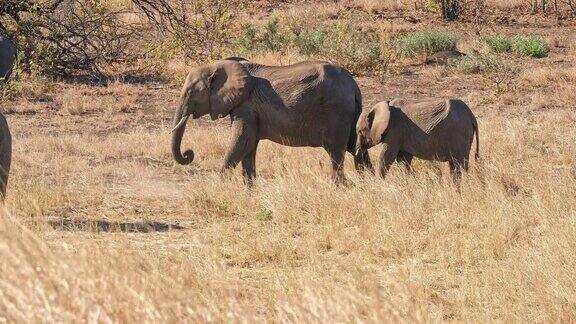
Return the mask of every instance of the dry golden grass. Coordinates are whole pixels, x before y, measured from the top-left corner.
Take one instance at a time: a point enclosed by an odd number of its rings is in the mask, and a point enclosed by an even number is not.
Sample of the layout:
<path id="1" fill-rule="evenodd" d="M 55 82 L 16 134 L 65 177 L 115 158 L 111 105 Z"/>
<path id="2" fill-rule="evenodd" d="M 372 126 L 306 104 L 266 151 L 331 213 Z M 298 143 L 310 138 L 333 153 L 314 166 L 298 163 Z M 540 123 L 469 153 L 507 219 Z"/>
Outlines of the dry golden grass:
<path id="1" fill-rule="evenodd" d="M 139 112 L 75 116 L 41 115 L 46 120 L 35 129 L 28 129 L 27 116 L 9 115 L 14 135 L 14 162 L 6 213 L 0 225 L 1 292 L 0 316 L 9 321 L 74 321 L 80 318 L 90 321 L 170 321 L 182 319 L 224 321 L 385 321 L 492 321 L 575 321 L 576 281 L 573 275 L 576 225 L 575 111 L 557 108 L 534 115 L 487 114 L 480 118 L 482 164 L 465 179 L 461 194 L 451 185 L 445 165 L 417 162 L 415 175 L 408 175 L 396 167 L 385 182 L 371 177 L 363 179 L 354 174 L 349 156 L 346 168 L 351 185 L 336 188 L 329 182 L 327 156 L 319 149 L 287 148 L 264 141 L 258 155 L 259 178 L 255 189 L 246 189 L 237 170 L 229 177 L 222 178 L 217 174 L 229 133 L 226 123 L 195 122 L 190 125 L 186 141 L 195 147 L 198 160 L 190 167 L 174 166 L 169 153 L 169 106 L 152 115 L 155 124 L 139 123 Z M 87 119 L 99 122 L 86 129 L 80 123 Z M 133 125 L 128 128 L 120 127 L 126 114 Z M 487 106 L 477 112 L 491 111 Z"/>
<path id="2" fill-rule="evenodd" d="M 118 82 L 102 86 L 44 84 L 40 92 L 32 83 L 20 97 L 0 101 L 0 109 L 6 113 L 13 135 L 13 162 L 6 204 L 0 220 L 0 322 L 170 322 L 181 321 L 248 322 L 430 322 L 453 321 L 480 322 L 576 322 L 576 208 L 576 123 L 574 69 L 560 67 L 574 64 L 574 51 L 553 48 L 549 59 L 521 61 L 522 72 L 509 92 L 500 93 L 480 75 L 463 75 L 440 67 L 406 66 L 403 73 L 358 78 L 366 106 L 393 97 L 459 96 L 469 102 L 479 121 L 482 159 L 465 178 L 460 193 L 451 182 L 445 164 L 416 161 L 413 176 L 395 166 L 386 180 L 356 175 L 349 154 L 345 165 L 349 185 L 336 187 L 330 182 L 328 156 L 322 149 L 284 147 L 262 141 L 257 158 L 258 177 L 254 189 L 244 187 L 239 169 L 222 178 L 218 173 L 229 138 L 229 121 L 190 121 L 184 145 L 194 147 L 197 159 L 188 167 L 175 165 L 170 154 L 169 126 L 180 88 L 169 84 L 129 84 Z M 265 53 L 251 60 L 269 64 L 289 64 L 301 59 L 295 54 Z M 185 61 L 169 61 L 165 72 L 179 78 L 189 67 Z M 371 151 L 372 160 L 377 163 L 378 147 Z M 567 31 L 567 44 L 576 37 Z"/>

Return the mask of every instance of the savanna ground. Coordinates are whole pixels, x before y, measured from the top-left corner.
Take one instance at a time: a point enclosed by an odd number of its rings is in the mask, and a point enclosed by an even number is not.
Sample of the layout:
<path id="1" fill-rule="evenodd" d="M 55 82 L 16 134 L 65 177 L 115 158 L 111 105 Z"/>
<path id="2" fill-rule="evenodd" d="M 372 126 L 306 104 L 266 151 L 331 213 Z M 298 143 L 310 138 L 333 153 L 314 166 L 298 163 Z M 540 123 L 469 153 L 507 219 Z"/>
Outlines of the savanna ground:
<path id="1" fill-rule="evenodd" d="M 366 107 L 393 96 L 422 97 L 460 97 L 470 104 L 479 121 L 481 163 L 472 162 L 473 169 L 464 180 L 460 192 L 451 183 L 446 165 L 417 161 L 413 176 L 395 166 L 386 180 L 356 175 L 349 154 L 346 163 L 347 186 L 335 186 L 329 180 L 329 159 L 322 149 L 284 147 L 262 141 L 257 157 L 258 181 L 253 189 L 245 188 L 238 168 L 225 178 L 217 174 L 229 139 L 229 121 L 190 120 L 183 147 L 194 147 L 197 159 L 189 166 L 177 166 L 171 157 L 169 131 L 183 73 L 191 63 L 166 62 L 165 69 L 174 79 L 135 83 L 116 81 L 104 85 L 68 82 L 31 83 L 28 91 L 0 102 L 13 133 L 13 161 L 5 215 L 0 221 L 0 319 L 12 322 L 74 321 L 99 322 L 171 321 L 376 322 L 380 321 L 421 322 L 452 321 L 576 322 L 576 126 L 576 34 L 574 22 L 566 21 L 559 25 L 550 17 L 517 14 L 512 22 L 499 23 L 497 18 L 487 28 L 505 33 L 539 34 L 551 45 L 548 57 L 537 59 L 510 57 L 521 69 L 506 88 L 498 90 L 493 80 L 482 74 L 467 74 L 445 66 L 428 66 L 416 59 L 400 63 L 383 73 L 358 75 Z M 423 13 L 419 23 L 394 22 L 409 29 L 439 26 L 460 33 L 459 48 L 468 53 L 479 41 L 471 22 L 444 23 Z M 283 65 L 305 59 L 297 54 L 273 52 L 249 56 L 252 61 Z M 274 10 L 298 10 L 297 5 L 282 5 Z M 370 151 L 373 162 L 377 163 L 379 147 Z M 329 15 L 332 5 L 317 5 Z"/>

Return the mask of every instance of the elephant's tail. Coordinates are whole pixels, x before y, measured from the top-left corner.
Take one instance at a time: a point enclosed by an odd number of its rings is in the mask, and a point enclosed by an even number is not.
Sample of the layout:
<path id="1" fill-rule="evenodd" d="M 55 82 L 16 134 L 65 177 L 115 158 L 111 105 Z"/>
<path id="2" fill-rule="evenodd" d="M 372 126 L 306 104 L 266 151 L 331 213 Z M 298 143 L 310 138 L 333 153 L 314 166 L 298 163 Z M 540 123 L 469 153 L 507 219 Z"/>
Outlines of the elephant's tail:
<path id="1" fill-rule="evenodd" d="M 476 147 L 475 158 L 476 160 L 480 159 L 479 144 L 479 129 L 477 121 L 475 117 L 473 117 L 472 124 L 473 122 L 473 126 L 475 133 L 476 143 Z"/>

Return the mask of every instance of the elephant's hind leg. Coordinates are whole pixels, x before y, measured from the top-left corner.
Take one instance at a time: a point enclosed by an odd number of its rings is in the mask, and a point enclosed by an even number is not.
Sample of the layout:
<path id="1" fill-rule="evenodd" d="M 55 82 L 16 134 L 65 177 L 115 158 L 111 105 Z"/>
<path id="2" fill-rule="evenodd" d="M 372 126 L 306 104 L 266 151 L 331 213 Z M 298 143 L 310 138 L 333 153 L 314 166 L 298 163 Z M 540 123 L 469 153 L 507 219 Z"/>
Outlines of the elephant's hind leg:
<path id="1" fill-rule="evenodd" d="M 346 180 L 344 176 L 344 164 L 345 154 L 348 148 L 349 140 L 349 135 L 351 131 L 352 123 L 345 120 L 346 119 L 341 119 L 334 122 L 328 134 L 328 137 L 323 146 L 329 155 L 331 160 L 332 168 L 332 179 L 337 184 L 344 184 Z"/>
<path id="2" fill-rule="evenodd" d="M 344 171 L 343 173 L 344 161 L 345 151 L 336 149 L 327 149 L 328 153 L 331 159 L 332 169 L 332 178 L 335 183 L 340 184 L 345 183 Z"/>
<path id="3" fill-rule="evenodd" d="M 460 159 L 449 161 L 450 171 L 452 177 L 455 184 L 459 186 L 462 177 L 463 171 L 467 173 L 469 166 L 469 164 L 467 159 L 463 158 L 464 159 Z"/>

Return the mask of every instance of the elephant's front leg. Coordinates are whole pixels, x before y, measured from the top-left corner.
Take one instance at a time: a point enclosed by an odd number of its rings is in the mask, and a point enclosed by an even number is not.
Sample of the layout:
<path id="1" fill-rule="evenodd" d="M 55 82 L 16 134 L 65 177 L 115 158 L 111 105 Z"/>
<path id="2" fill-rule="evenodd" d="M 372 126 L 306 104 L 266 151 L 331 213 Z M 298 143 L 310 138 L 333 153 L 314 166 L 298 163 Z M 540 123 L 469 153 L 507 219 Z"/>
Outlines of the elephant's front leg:
<path id="1" fill-rule="evenodd" d="M 379 173 L 382 178 L 385 178 L 392 164 L 396 159 L 398 155 L 399 151 L 398 149 L 386 143 L 383 143 L 383 148 L 380 154 L 380 158 Z"/>
<path id="2" fill-rule="evenodd" d="M 371 174 L 375 174 L 374 168 L 371 162 L 370 157 L 368 153 L 368 149 L 364 148 L 360 148 L 356 154 L 353 152 L 354 157 L 354 161 L 356 170 L 360 172 L 365 171 L 367 171 L 371 173 Z"/>
<path id="3" fill-rule="evenodd" d="M 255 175 L 255 158 L 257 143 L 257 124 L 255 118 L 252 116 L 233 116 L 232 129 L 232 137 L 224 161 L 221 171 L 223 174 L 226 170 L 235 168 L 237 164 L 241 161 L 243 162 L 243 174 L 249 184 Z"/>
<path id="4" fill-rule="evenodd" d="M 256 142 L 253 149 L 245 155 L 245 156 L 242 160 L 243 175 L 248 186 L 252 186 L 253 184 L 254 178 L 256 177 L 256 173 L 255 164 L 258 141 L 256 141 Z"/>

